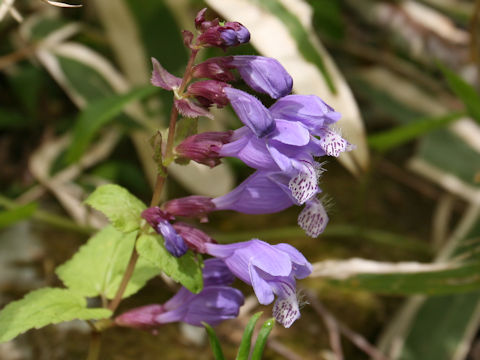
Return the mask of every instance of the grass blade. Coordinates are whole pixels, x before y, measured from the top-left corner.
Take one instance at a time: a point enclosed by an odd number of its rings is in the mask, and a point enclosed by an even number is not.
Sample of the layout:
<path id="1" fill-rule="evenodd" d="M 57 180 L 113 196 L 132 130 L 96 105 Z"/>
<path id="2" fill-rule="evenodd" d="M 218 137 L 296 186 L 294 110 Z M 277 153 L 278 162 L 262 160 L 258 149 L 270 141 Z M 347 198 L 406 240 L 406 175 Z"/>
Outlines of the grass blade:
<path id="1" fill-rule="evenodd" d="M 262 312 L 258 312 L 252 316 L 247 325 L 244 331 L 239 349 L 237 355 L 236 360 L 248 360 L 249 352 L 250 354 L 251 340 L 252 336 L 255 325 L 259 318 L 262 314 Z"/>
<path id="2" fill-rule="evenodd" d="M 266 344 L 268 336 L 272 330 L 275 323 L 275 322 L 274 318 L 271 318 L 264 322 L 257 338 L 252 354 L 252 360 L 261 360 L 264 348 Z"/>

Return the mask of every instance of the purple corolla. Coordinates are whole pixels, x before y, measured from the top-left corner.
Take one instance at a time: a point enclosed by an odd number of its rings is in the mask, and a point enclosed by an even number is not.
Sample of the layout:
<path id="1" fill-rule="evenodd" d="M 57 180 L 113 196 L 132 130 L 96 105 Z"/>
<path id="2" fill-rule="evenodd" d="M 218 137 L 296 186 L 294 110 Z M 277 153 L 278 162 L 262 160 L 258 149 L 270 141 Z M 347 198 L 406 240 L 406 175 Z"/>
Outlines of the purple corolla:
<path id="1" fill-rule="evenodd" d="M 260 303 L 266 305 L 272 303 L 276 294 L 277 298 L 274 305 L 273 314 L 277 321 L 287 328 L 291 326 L 295 320 L 301 317 L 296 292 L 296 279 L 306 278 L 312 272 L 312 266 L 300 252 L 290 245 L 285 243 L 272 245 L 257 239 L 253 239 L 245 242 L 225 245 L 215 244 L 206 244 L 208 254 L 224 260 L 227 266 L 235 276 L 253 287 L 255 293 Z"/>
<path id="2" fill-rule="evenodd" d="M 293 205 L 300 205 L 298 199 L 306 196 L 294 193 L 297 191 L 301 192 L 302 187 L 292 187 L 288 176 L 281 172 L 257 171 L 229 193 L 211 200 L 215 206 L 215 210 L 233 210 L 239 212 L 250 214 L 263 214 L 279 212 Z M 328 222 L 328 216 L 325 209 L 320 200 L 313 196 L 306 200 L 304 208 L 298 216 L 298 224 L 305 231 L 308 236 L 317 237 L 323 232 Z M 301 181 L 294 177 L 293 181 Z M 307 195 L 310 191 L 302 191 Z M 313 183 L 309 186 L 313 188 Z"/>
<path id="3" fill-rule="evenodd" d="M 140 328 L 143 329 L 154 329 L 164 324 L 174 322 L 183 322 L 197 326 L 202 326 L 202 321 L 214 326 L 224 320 L 234 318 L 238 316 L 239 308 L 244 304 L 244 297 L 240 291 L 228 286 L 233 282 L 234 277 L 229 269 L 221 259 L 207 259 L 203 271 L 204 288 L 200 293 L 195 294 L 183 287 L 168 301 L 164 305 L 154 304 L 145 306 L 131 310 L 119 316 L 115 319 L 115 323 L 120 326 Z"/>
<path id="4" fill-rule="evenodd" d="M 339 119 L 339 115 L 317 97 L 293 95 L 279 99 L 269 110 L 256 98 L 242 91 L 232 88 L 224 88 L 225 92 L 239 118 L 246 126 L 235 131 L 230 143 L 223 145 L 219 153 L 222 156 L 238 157 L 248 165 L 256 169 L 270 171 L 281 171 L 290 177 L 289 187 L 293 196 L 299 204 L 303 204 L 319 192 L 318 185 L 318 166 L 313 157 L 328 155 L 338 156 L 341 151 L 350 150 L 351 145 L 327 126 Z"/>

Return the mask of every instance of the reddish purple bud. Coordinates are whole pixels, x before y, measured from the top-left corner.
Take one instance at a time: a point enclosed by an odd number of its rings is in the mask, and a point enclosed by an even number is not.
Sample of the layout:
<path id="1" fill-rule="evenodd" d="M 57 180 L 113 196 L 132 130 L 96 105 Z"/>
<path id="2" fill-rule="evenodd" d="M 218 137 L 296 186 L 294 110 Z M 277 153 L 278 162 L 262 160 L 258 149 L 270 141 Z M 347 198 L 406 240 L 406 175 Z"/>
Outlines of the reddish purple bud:
<path id="1" fill-rule="evenodd" d="M 195 118 L 200 116 L 204 116 L 213 119 L 213 115 L 204 107 L 200 105 L 196 104 L 190 99 L 175 99 L 174 102 L 175 106 L 181 115 L 191 118 Z"/>
<path id="2" fill-rule="evenodd" d="M 205 218 L 208 213 L 215 210 L 215 206 L 211 198 L 203 196 L 194 195 L 181 198 L 171 200 L 165 203 L 164 206 L 165 211 L 171 214 L 176 216 L 193 217 Z"/>
<path id="3" fill-rule="evenodd" d="M 176 222 L 173 226 L 175 230 L 184 240 L 190 249 L 196 252 L 201 253 L 206 253 L 206 243 L 217 243 L 216 241 L 204 232 L 196 228 L 185 223 L 180 222 Z"/>
<path id="4" fill-rule="evenodd" d="M 246 43 L 250 40 L 250 34 L 248 30 L 241 24 L 237 22 L 226 22 L 224 25 L 210 26 L 197 38 L 198 45 L 219 47 L 225 50 L 226 48 L 231 46 L 235 46 Z M 202 23 L 202 28 L 204 25 Z"/>
<path id="5" fill-rule="evenodd" d="M 194 37 L 193 33 L 187 30 L 183 30 L 182 32 L 183 40 L 184 43 L 187 48 L 191 48 L 191 45 Z"/>
<path id="6" fill-rule="evenodd" d="M 219 154 L 221 148 L 224 144 L 229 143 L 233 134 L 233 131 L 228 131 L 226 132 L 206 132 L 190 136 L 184 139 L 176 148 L 176 152 L 182 157 L 193 160 L 199 163 L 204 164 L 212 168 L 219 164 L 221 156 Z"/>
<path id="7" fill-rule="evenodd" d="M 160 209 L 159 207 L 155 206 L 156 207 L 151 207 L 143 211 L 141 215 L 155 230 L 158 226 L 160 222 L 165 221 L 171 221 L 175 219 L 171 214 Z"/>
<path id="8" fill-rule="evenodd" d="M 115 323 L 119 326 L 135 328 L 142 329 L 149 329 L 153 327 L 158 325 L 155 320 L 156 316 L 165 312 L 164 306 L 157 304 L 153 304 L 133 309 L 115 318 Z"/>
<path id="9" fill-rule="evenodd" d="M 196 65 L 193 69 L 193 76 L 197 78 L 208 78 L 225 82 L 230 82 L 235 80 L 235 76 L 231 73 L 230 69 L 236 68 L 229 63 L 232 61 L 233 57 L 229 56 L 230 57 L 219 57 L 211 58 L 201 63 Z"/>
<path id="10" fill-rule="evenodd" d="M 181 85 L 182 79 L 175 76 L 171 74 L 161 66 L 161 64 L 156 59 L 152 57 L 153 70 L 152 73 L 151 82 L 154 86 L 161 87 L 166 90 L 172 90 L 179 87 Z"/>
<path id="11" fill-rule="evenodd" d="M 199 102 L 203 105 L 207 106 L 213 104 L 217 105 L 218 107 L 222 107 L 228 105 L 229 101 L 224 91 L 224 87 L 231 87 L 230 85 L 224 82 L 215 80 L 205 80 L 192 83 L 188 88 L 187 93 L 196 97 Z"/>

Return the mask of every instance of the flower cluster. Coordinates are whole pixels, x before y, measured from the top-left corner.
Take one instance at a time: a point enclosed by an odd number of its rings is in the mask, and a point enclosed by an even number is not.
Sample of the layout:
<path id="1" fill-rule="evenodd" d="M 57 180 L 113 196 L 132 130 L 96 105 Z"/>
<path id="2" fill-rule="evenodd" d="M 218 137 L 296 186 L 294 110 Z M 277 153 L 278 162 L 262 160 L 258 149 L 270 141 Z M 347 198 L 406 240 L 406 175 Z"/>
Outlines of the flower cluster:
<path id="1" fill-rule="evenodd" d="M 270 304 L 276 298 L 273 310 L 276 321 L 289 328 L 300 315 L 296 291 L 296 279 L 306 278 L 312 271 L 311 265 L 299 251 L 287 244 L 271 245 L 258 239 L 226 245 L 217 243 L 207 234 L 191 225 L 176 221 L 176 217 L 198 218 L 207 222 L 207 215 L 212 211 L 232 210 L 248 214 L 264 214 L 278 212 L 294 205 L 305 205 L 298 218 L 298 223 L 310 237 L 317 237 L 322 233 L 329 219 L 318 195 L 322 192 L 317 183 L 324 170 L 319 158 L 323 156 L 337 156 L 353 148 L 332 126 L 341 115 L 315 95 L 290 95 L 294 80 L 277 60 L 265 57 L 240 55 L 211 58 L 190 67 L 182 79 L 170 74 L 153 58 L 152 84 L 174 92 L 174 108 L 185 117 L 213 116 L 208 109 L 214 105 L 221 108 L 230 104 L 244 126 L 233 131 L 200 133 L 186 138 L 176 146 L 174 154 L 177 159 L 187 159 L 212 167 L 218 165 L 224 157 L 236 157 L 255 170 L 253 174 L 232 191 L 217 198 L 194 196 L 170 200 L 161 206 L 147 209 L 141 216 L 165 239 L 165 248 L 176 257 L 182 256 L 188 249 L 216 258 L 206 261 L 204 270 L 205 288 L 198 294 L 192 294 L 183 288 L 166 304 L 148 306 L 130 311 L 117 318 L 117 324 L 148 329 L 170 321 L 184 321 L 198 326 L 202 320 L 214 324 L 223 319 L 235 316 L 244 299 L 233 289 L 225 286 L 226 272 L 252 286 L 260 304 Z M 194 23 L 199 33 L 195 41 L 192 33 L 184 31 L 184 41 L 194 57 L 201 48 L 212 46 L 226 48 L 247 42 L 250 37 L 248 30 L 237 22 L 221 22 L 217 19 L 206 21 L 204 9 L 198 13 Z M 277 101 L 268 108 L 254 96 L 232 86 L 237 74 L 254 91 L 268 95 Z M 223 281 L 211 281 L 213 265 Z"/>

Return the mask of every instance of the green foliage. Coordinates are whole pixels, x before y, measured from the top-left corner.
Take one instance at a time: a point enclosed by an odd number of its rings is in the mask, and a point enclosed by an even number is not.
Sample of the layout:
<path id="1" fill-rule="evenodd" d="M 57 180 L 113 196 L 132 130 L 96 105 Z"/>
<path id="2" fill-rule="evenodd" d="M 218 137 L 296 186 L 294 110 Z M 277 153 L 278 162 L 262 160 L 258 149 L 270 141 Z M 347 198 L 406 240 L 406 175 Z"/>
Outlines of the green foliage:
<path id="1" fill-rule="evenodd" d="M 480 98 L 476 90 L 458 75 L 449 69 L 444 66 L 440 64 L 439 66 L 441 70 L 446 78 L 449 85 L 458 97 L 462 100 L 471 116 L 478 122 L 480 123 Z"/>
<path id="2" fill-rule="evenodd" d="M 85 203 L 100 211 L 108 217 L 114 227 L 121 232 L 127 233 L 139 229 L 141 220 L 141 212 L 146 209 L 146 206 L 138 199 L 125 189 L 115 184 L 108 184 L 99 187 L 86 199 Z"/>
<path id="3" fill-rule="evenodd" d="M 201 265 L 198 260 L 190 250 L 184 255 L 178 258 L 170 254 L 165 248 L 163 244 L 163 238 L 159 235 L 141 235 L 137 243 L 137 250 L 140 255 L 140 259 L 145 259 L 176 281 L 180 283 L 186 288 L 192 292 L 197 293 L 201 291 L 203 287 L 203 282 L 201 269 Z"/>
<path id="4" fill-rule="evenodd" d="M 149 85 L 141 88 L 135 89 L 125 94 L 113 95 L 91 102 L 84 111 L 79 114 L 73 132 L 73 138 L 72 143 L 67 153 L 67 161 L 71 163 L 79 159 L 85 151 L 92 140 L 101 128 L 116 118 L 123 110 L 126 105 L 132 101 L 141 99 L 150 95 L 158 91 L 158 88 Z"/>
<path id="5" fill-rule="evenodd" d="M 202 323 L 204 326 L 207 332 L 210 344 L 214 357 L 215 360 L 223 360 L 225 359 L 223 354 L 219 340 L 214 331 L 212 327 L 206 323 Z"/>
<path id="6" fill-rule="evenodd" d="M 28 294 L 22 299 L 8 304 L 0 313 L 0 342 L 5 342 L 30 329 L 36 328 L 37 329 L 47 325 L 78 319 L 86 320 L 101 319 L 107 318 L 111 316 L 111 311 L 107 309 L 95 308 L 87 308 L 86 300 L 80 295 L 74 293 L 66 289 L 44 288 L 32 292 Z"/>
<path id="7" fill-rule="evenodd" d="M 24 220 L 30 218 L 34 214 L 37 207 L 37 203 L 30 203 L 30 204 L 19 206 L 10 210 L 0 212 L 0 229 L 7 227 L 19 221 Z"/>
<path id="8" fill-rule="evenodd" d="M 137 232 L 132 232 L 128 234 L 124 234 L 118 231 L 112 226 L 108 226 L 96 234 L 84 245 L 79 250 L 71 259 L 56 269 L 57 274 L 67 287 L 74 292 L 87 297 L 102 296 L 111 299 L 115 296 L 132 253 Z M 159 269 L 140 257 L 137 263 L 133 275 L 129 282 L 123 297 L 127 297 L 135 293 L 143 287 L 148 280 L 159 274 Z"/>
<path id="9" fill-rule="evenodd" d="M 249 321 L 244 331 L 239 349 L 235 360 L 248 360 L 251 345 L 251 341 L 254 329 L 257 322 L 259 318 L 262 314 L 262 312 L 258 312 L 252 316 Z"/>
<path id="10" fill-rule="evenodd" d="M 376 150 L 383 151 L 391 149 L 404 143 L 419 137 L 433 130 L 444 127 L 454 121 L 458 119 L 465 114 L 459 113 L 454 113 L 441 116 L 425 117 L 412 121 L 407 124 L 396 127 L 394 129 L 368 136 L 368 144 Z"/>
<path id="11" fill-rule="evenodd" d="M 262 356 L 268 337 L 274 326 L 275 322 L 274 318 L 271 318 L 266 321 L 263 324 L 259 332 L 254 348 L 253 348 L 251 360 L 261 360 Z"/>

